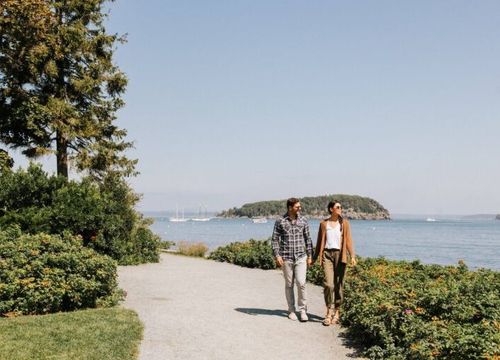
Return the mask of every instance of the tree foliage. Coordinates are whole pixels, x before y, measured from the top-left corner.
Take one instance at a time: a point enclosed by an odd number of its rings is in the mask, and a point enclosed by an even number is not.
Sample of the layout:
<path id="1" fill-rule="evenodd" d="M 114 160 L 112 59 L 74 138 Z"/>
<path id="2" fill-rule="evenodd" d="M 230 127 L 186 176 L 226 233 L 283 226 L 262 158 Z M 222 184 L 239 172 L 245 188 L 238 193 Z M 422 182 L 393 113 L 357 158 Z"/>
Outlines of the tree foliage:
<path id="1" fill-rule="evenodd" d="M 27 170 L 11 171 L 0 176 L 0 227 L 17 226 L 25 233 L 44 233 L 61 235 L 67 232 L 82 237 L 84 245 L 118 260 L 122 264 L 126 264 L 159 261 L 159 237 L 153 234 L 148 227 L 149 221 L 134 209 L 139 197 L 133 193 L 125 181 L 117 176 L 109 175 L 98 183 L 88 178 L 78 181 L 69 181 L 59 176 L 49 176 L 38 165 L 30 165 Z"/>
<path id="2" fill-rule="evenodd" d="M 1 0 L 0 8 L 0 140 L 12 148 L 21 148 L 26 156 L 33 157 L 49 154 L 56 154 L 58 174 L 68 177 L 68 160 L 72 159 L 77 170 L 88 170 L 93 177 L 102 178 L 108 171 L 128 175 L 133 174 L 135 162 L 127 159 L 122 153 L 132 145 L 125 141 L 126 131 L 113 124 L 116 111 L 124 105 L 121 98 L 127 83 L 126 77 L 112 61 L 114 46 L 125 39 L 107 34 L 103 23 L 106 17 L 103 11 L 103 4 L 108 0 Z"/>
<path id="3" fill-rule="evenodd" d="M 9 156 L 8 152 L 2 149 L 0 149 L 0 174 L 11 169 L 13 167 L 14 163 L 13 159 Z"/>

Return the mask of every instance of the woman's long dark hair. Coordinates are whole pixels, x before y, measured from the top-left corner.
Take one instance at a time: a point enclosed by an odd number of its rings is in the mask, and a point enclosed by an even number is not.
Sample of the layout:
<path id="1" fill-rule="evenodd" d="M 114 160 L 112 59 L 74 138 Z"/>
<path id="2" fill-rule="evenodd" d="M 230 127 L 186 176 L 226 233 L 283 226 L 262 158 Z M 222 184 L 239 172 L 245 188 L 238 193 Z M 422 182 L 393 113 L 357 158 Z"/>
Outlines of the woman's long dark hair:
<path id="1" fill-rule="evenodd" d="M 328 203 L 327 208 L 329 214 L 332 214 L 331 210 L 337 203 L 339 204 L 341 203 L 337 200 L 334 199 Z M 342 233 L 343 225 L 343 217 L 339 215 L 340 232 L 341 231 Z"/>

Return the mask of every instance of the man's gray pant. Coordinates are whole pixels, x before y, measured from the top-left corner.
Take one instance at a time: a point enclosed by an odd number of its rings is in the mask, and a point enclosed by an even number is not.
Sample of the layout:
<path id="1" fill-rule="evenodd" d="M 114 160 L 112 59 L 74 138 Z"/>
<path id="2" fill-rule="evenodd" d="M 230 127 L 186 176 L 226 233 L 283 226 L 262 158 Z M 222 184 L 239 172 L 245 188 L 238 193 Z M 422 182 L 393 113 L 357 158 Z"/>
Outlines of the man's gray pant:
<path id="1" fill-rule="evenodd" d="M 293 261 L 289 260 L 285 260 L 283 266 L 283 273 L 285 280 L 285 292 L 288 305 L 288 311 L 291 312 L 295 311 L 294 283 L 297 283 L 298 297 L 298 311 L 307 310 L 306 278 L 307 266 L 307 257 L 305 254 L 304 256 Z"/>

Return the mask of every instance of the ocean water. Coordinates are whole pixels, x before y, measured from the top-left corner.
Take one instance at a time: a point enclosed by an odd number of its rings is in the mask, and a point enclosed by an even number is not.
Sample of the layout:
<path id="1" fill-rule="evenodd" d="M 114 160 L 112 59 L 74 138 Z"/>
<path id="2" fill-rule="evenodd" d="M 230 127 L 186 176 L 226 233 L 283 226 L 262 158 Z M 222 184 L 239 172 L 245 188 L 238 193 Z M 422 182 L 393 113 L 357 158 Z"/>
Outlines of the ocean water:
<path id="1" fill-rule="evenodd" d="M 377 257 L 381 256 L 396 260 L 419 260 L 425 263 L 448 265 L 455 265 L 462 259 L 472 269 L 481 267 L 500 270 L 500 221 L 492 219 L 469 219 L 458 217 L 436 217 L 434 221 L 428 221 L 426 216 L 401 216 L 389 221 L 371 221 L 351 220 L 352 234 L 356 253 L 361 256 Z M 263 224 L 254 223 L 249 219 L 231 219 L 213 218 L 209 221 L 203 222 L 190 221 L 182 222 L 171 222 L 167 219 L 172 214 L 164 213 L 145 213 L 146 217 L 152 217 L 155 221 L 151 229 L 165 240 L 177 241 L 204 242 L 212 250 L 219 246 L 236 241 L 244 241 L 250 239 L 265 239 L 271 236 L 274 224 L 273 219 Z M 314 246 L 315 245 L 319 224 L 319 220 L 311 219 L 309 222 Z"/>

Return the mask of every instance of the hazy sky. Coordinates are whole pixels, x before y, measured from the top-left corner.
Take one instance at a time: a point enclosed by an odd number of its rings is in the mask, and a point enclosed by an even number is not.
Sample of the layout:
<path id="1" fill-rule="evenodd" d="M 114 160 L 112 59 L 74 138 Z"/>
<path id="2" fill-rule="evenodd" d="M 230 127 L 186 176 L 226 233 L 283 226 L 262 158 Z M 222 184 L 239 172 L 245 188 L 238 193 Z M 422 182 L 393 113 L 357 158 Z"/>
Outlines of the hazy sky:
<path id="1" fill-rule="evenodd" d="M 139 158 L 139 176 L 131 181 L 134 188 L 144 194 L 142 210 L 164 210 L 179 207 L 198 209 L 200 204 L 216 210 L 255 201 L 336 193 L 355 194 L 374 198 L 393 213 L 424 213 L 441 214 L 500 213 L 500 1 L 492 1 L 289 1 L 159 1 L 118 0 L 110 5 L 109 32 L 128 33 L 128 43 L 119 47 L 115 59 L 130 81 L 125 99 L 128 105 L 119 112 L 119 125 L 126 128 L 136 147 L 129 155 Z"/>

